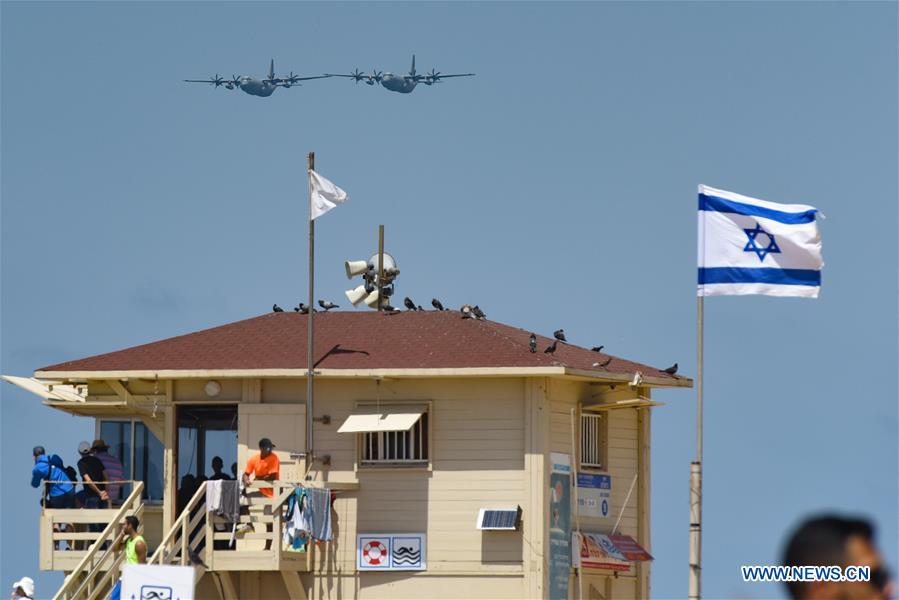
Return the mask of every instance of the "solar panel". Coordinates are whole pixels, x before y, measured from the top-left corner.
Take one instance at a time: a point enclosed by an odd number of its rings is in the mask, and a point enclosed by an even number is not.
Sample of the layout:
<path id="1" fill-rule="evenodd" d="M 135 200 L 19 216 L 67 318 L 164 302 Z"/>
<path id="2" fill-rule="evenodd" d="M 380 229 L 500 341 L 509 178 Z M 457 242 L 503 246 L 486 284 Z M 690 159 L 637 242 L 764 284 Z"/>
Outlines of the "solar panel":
<path id="1" fill-rule="evenodd" d="M 514 509 L 494 509 L 482 508 L 479 512 L 477 524 L 477 529 L 482 530 L 506 530 L 513 531 L 518 529 L 520 525 L 522 508 L 519 506 Z"/>

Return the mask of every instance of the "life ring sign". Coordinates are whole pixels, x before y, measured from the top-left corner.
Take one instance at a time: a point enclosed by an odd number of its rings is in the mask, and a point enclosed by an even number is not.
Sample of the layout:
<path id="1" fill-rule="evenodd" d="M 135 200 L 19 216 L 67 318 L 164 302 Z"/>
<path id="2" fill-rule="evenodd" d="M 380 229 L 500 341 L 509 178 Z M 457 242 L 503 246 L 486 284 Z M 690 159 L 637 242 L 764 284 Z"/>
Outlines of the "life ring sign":
<path id="1" fill-rule="evenodd" d="M 385 564 L 389 565 L 389 556 L 386 545 L 378 539 L 372 539 L 363 546 L 361 560 L 367 566 L 376 567 Z"/>
<path id="2" fill-rule="evenodd" d="M 426 533 L 368 533 L 357 535 L 357 570 L 362 571 L 423 571 L 427 569 L 426 558 Z"/>

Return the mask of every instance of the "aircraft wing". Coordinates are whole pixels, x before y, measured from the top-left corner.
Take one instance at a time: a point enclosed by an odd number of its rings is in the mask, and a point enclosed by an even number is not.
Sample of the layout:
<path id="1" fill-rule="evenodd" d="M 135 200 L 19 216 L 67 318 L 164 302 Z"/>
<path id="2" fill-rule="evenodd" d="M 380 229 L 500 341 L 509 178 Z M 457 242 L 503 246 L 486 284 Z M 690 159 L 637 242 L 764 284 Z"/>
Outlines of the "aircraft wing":
<path id="1" fill-rule="evenodd" d="M 448 75 L 441 74 L 432 79 L 436 80 L 434 81 L 439 81 L 440 79 L 456 77 L 475 76 L 475 74 L 473 73 L 467 73 L 465 74 L 446 74 Z"/>
<path id="2" fill-rule="evenodd" d="M 281 78 L 277 77 L 272 79 L 265 79 L 264 82 L 275 86 L 286 87 L 291 87 L 299 84 L 300 81 L 314 80 L 315 79 L 329 78 L 331 75 L 322 75 L 318 76 L 309 76 L 305 77 L 291 76 Z"/>
<path id="3" fill-rule="evenodd" d="M 238 85 L 236 78 L 228 79 L 216 75 L 214 78 L 203 80 L 182 80 L 185 82 L 210 84 L 216 87 L 224 86 L 230 89 L 234 89 L 234 87 Z"/>

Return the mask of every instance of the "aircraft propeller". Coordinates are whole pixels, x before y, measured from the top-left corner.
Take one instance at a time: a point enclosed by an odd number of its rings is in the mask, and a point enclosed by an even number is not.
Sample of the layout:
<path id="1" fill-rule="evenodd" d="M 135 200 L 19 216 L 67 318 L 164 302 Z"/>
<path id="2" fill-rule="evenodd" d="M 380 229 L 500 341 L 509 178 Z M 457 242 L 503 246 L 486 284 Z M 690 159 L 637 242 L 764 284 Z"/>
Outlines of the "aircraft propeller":
<path id="1" fill-rule="evenodd" d="M 432 68 L 431 72 L 426 74 L 423 82 L 427 85 L 431 85 L 435 83 L 440 83 L 440 72 L 437 72 L 436 69 Z"/>

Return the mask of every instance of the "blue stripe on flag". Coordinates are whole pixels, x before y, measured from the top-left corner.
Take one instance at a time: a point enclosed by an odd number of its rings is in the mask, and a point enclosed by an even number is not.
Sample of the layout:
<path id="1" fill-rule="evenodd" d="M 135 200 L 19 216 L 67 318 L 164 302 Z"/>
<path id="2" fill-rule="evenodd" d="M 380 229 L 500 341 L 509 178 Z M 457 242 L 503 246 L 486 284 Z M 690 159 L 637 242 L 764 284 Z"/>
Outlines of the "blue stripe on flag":
<path id="1" fill-rule="evenodd" d="M 759 217 L 777 221 L 787 224 L 800 224 L 815 222 L 816 209 L 795 213 L 785 212 L 731 200 L 712 195 L 699 194 L 699 210 L 734 213 L 742 215 Z"/>
<path id="2" fill-rule="evenodd" d="M 794 285 L 821 286 L 821 274 L 820 270 L 806 269 L 747 268 L 724 267 L 698 268 L 698 281 L 699 285 L 708 284 L 756 283 L 763 283 L 783 285 Z"/>

